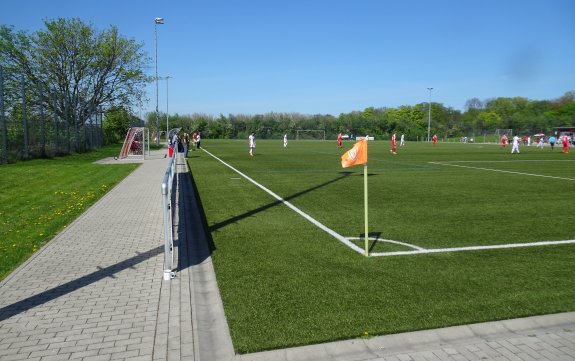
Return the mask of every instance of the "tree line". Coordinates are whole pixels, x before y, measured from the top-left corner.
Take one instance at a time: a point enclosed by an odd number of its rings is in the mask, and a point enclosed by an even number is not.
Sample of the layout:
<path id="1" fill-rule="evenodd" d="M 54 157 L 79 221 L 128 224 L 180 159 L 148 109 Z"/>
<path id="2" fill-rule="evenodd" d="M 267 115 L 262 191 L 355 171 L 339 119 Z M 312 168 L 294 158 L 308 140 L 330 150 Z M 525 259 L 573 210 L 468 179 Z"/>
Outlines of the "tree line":
<path id="1" fill-rule="evenodd" d="M 436 134 L 442 139 L 479 136 L 489 134 L 495 134 L 496 130 L 513 129 L 513 134 L 526 135 L 542 132 L 552 132 L 557 127 L 575 126 L 575 91 L 569 91 L 558 98 L 550 100 L 532 100 L 521 97 L 501 97 L 483 100 L 475 98 L 467 100 L 464 112 L 432 101 L 430 117 L 429 103 L 425 102 L 414 105 L 405 105 L 394 108 L 384 107 L 372 107 L 337 115 L 321 114 L 309 115 L 297 113 L 270 113 L 250 115 L 240 114 L 219 115 L 199 114 L 185 115 L 175 114 L 169 116 L 170 128 L 180 128 L 189 132 L 200 129 L 205 137 L 227 139 L 247 138 L 253 131 L 258 139 L 280 139 L 285 133 L 294 138 L 297 130 L 324 130 L 326 138 L 335 139 L 338 133 L 362 135 L 372 135 L 379 139 L 390 139 L 393 133 L 404 134 L 408 140 L 426 140 L 429 125 L 432 134 Z M 155 129 L 155 113 L 147 113 L 145 122 L 151 129 Z M 165 112 L 160 119 L 166 119 Z"/>

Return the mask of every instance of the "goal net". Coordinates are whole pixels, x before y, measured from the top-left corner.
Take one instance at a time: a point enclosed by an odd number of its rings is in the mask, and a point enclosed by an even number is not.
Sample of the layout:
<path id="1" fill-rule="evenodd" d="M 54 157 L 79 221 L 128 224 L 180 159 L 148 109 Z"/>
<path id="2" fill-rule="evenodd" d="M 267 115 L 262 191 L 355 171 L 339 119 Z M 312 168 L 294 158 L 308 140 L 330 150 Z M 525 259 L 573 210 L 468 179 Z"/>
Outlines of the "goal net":
<path id="1" fill-rule="evenodd" d="M 146 128 L 142 127 L 133 127 L 128 129 L 121 151 L 119 157 L 120 159 L 124 159 L 128 157 L 141 157 L 145 160 L 146 150 L 149 156 L 149 132 L 150 131 L 146 132 Z"/>
<path id="2" fill-rule="evenodd" d="M 503 136 L 504 134 L 507 138 L 509 143 L 509 141 L 513 138 L 513 129 L 496 129 L 494 133 L 495 139 L 491 139 L 487 141 L 490 142 L 500 143 Z"/>
<path id="3" fill-rule="evenodd" d="M 296 140 L 325 140 L 325 130 L 296 130 Z"/>

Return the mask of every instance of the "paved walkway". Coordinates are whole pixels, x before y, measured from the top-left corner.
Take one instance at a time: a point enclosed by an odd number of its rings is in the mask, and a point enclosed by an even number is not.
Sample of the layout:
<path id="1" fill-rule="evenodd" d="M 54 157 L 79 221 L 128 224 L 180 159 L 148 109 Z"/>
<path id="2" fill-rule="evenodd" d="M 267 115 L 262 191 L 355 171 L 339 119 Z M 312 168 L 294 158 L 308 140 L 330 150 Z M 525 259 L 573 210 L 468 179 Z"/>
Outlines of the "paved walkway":
<path id="1" fill-rule="evenodd" d="M 164 249 L 160 185 L 169 160 L 158 150 L 134 172 L 8 277 L 0 283 L 0 361 L 21 360 L 49 361 L 54 360 L 216 360 L 252 361 L 261 360 L 381 360 L 575 360 L 575 313 L 570 313 L 472 325 L 316 345 L 245 355 L 235 355 L 222 306 L 210 256 L 210 246 L 205 237 L 191 178 L 183 159 L 178 159 L 177 191 L 175 196 L 174 237 L 174 256 L 177 264 L 176 277 L 170 281 L 163 280 Z"/>

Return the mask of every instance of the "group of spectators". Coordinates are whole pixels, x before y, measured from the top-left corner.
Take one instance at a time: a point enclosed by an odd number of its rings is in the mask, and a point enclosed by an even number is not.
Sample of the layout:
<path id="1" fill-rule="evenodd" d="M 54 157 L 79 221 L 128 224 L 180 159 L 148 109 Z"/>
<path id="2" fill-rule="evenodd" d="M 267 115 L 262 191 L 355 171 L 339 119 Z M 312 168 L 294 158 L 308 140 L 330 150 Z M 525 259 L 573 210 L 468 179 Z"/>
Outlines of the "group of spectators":
<path id="1" fill-rule="evenodd" d="M 201 148 L 201 131 L 194 131 L 191 136 L 191 140 L 188 133 L 184 132 L 182 136 L 180 137 L 179 133 L 176 132 L 169 141 L 169 147 L 178 152 L 184 153 L 185 158 L 187 158 L 190 144 L 190 140 L 192 144 L 192 151 L 194 148 L 199 149 Z"/>

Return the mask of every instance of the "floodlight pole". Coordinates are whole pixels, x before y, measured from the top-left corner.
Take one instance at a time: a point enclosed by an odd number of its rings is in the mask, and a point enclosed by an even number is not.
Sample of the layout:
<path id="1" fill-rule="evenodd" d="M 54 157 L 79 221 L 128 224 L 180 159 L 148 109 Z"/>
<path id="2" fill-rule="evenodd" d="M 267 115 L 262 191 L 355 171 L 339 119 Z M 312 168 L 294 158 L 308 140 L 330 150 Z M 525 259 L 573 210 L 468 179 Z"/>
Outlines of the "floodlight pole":
<path id="1" fill-rule="evenodd" d="M 169 75 L 165 77 L 166 83 L 166 140 L 167 144 L 169 142 L 168 138 L 169 126 L 169 79 L 171 78 Z"/>
<path id="2" fill-rule="evenodd" d="M 156 91 L 156 145 L 159 145 L 160 140 L 159 123 L 159 118 L 158 97 L 158 63 L 157 40 L 157 25 L 160 24 L 164 24 L 164 19 L 160 17 L 156 17 L 154 21 L 155 23 L 155 69 Z"/>
<path id="3" fill-rule="evenodd" d="M 431 92 L 433 89 L 434 88 L 430 87 L 426 89 L 430 90 L 429 91 L 429 95 L 428 112 L 428 127 L 427 138 L 427 142 L 431 141 L 430 140 L 430 132 L 431 114 Z"/>

